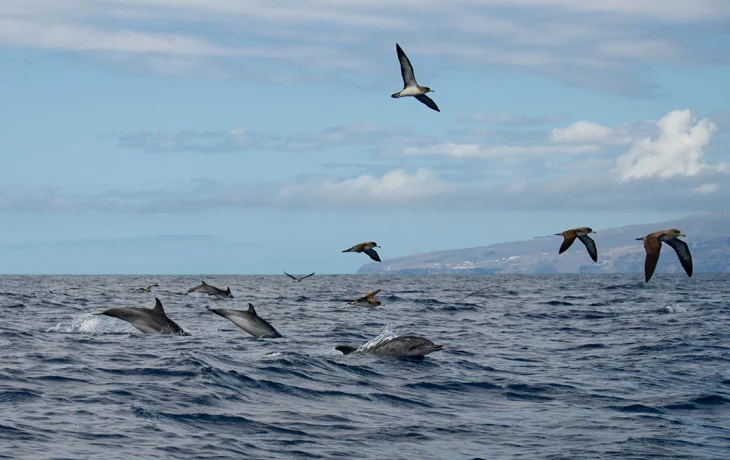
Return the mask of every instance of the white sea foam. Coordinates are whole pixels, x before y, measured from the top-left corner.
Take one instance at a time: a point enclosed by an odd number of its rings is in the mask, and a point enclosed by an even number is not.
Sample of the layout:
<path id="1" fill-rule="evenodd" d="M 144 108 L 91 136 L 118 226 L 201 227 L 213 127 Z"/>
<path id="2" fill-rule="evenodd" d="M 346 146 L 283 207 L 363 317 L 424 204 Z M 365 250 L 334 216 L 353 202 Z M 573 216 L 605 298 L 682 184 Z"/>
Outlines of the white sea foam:
<path id="1" fill-rule="evenodd" d="M 109 317 L 90 314 L 84 314 L 75 318 L 69 322 L 62 322 L 53 327 L 49 328 L 46 332 L 79 333 L 138 333 L 139 331 L 126 322 Z"/>

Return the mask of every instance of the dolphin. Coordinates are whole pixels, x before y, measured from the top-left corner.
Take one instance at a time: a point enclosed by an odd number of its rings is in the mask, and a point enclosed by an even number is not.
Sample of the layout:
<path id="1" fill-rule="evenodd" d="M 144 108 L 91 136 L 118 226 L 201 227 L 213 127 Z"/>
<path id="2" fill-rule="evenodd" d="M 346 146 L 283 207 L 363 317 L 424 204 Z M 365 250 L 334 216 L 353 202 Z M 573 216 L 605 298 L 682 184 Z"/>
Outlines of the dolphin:
<path id="1" fill-rule="evenodd" d="M 129 307 L 109 309 L 95 315 L 104 315 L 120 319 L 128 322 L 143 333 L 150 334 L 164 334 L 191 335 L 186 332 L 177 324 L 166 316 L 161 301 L 155 297 L 155 307 L 150 309 L 146 308 Z"/>
<path id="2" fill-rule="evenodd" d="M 225 290 L 216 287 L 208 284 L 204 281 L 201 281 L 201 284 L 189 289 L 186 293 L 203 293 L 214 296 L 218 298 L 234 298 L 229 287 Z"/>
<path id="3" fill-rule="evenodd" d="M 368 351 L 377 355 L 401 357 L 422 358 L 427 354 L 442 350 L 445 346 L 436 344 L 425 338 L 416 336 L 400 336 L 384 341 Z M 355 352 L 359 347 L 341 345 L 334 348 L 346 355 Z"/>
<path id="4" fill-rule="evenodd" d="M 223 317 L 229 320 L 239 327 L 253 336 L 259 338 L 276 338 L 281 337 L 279 332 L 265 320 L 258 316 L 253 306 L 250 302 L 248 310 L 224 309 L 213 309 L 208 306 L 207 309 L 218 315 Z"/>

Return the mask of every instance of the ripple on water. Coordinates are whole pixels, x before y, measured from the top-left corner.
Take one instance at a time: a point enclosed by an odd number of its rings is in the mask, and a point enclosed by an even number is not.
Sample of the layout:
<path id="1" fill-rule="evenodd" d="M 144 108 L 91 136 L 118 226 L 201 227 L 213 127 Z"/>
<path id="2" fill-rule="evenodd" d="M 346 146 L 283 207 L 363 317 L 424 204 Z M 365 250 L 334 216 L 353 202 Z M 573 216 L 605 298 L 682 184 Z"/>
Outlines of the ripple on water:
<path id="1" fill-rule="evenodd" d="M 721 458 L 730 448 L 727 409 L 730 405 L 727 341 L 730 324 L 730 275 L 698 275 L 672 290 L 673 277 L 666 275 L 646 287 L 641 275 L 529 276 L 472 275 L 436 276 L 314 276 L 305 283 L 283 283 L 280 276 L 156 276 L 40 277 L 0 276 L 0 293 L 6 304 L 0 328 L 3 359 L 0 369 L 0 445 L 10 446 L 15 457 L 40 458 L 49 452 L 59 458 L 146 458 L 508 458 Z M 204 310 L 213 299 L 183 295 L 202 278 L 214 285 L 230 286 L 237 297 L 221 302 L 231 308 L 246 308 L 247 303 L 268 304 L 266 319 L 287 335 L 278 341 L 260 341 L 227 331 Z M 159 295 L 169 316 L 194 337 L 147 336 L 123 321 L 92 315 L 112 306 L 150 306 L 152 297 Z M 417 363 L 368 355 L 344 356 L 333 347 L 349 343 L 365 352 L 392 336 L 416 334 L 448 346 Z M 382 298 L 389 308 L 357 309 L 347 305 L 365 286 L 387 287 Z M 152 283 L 161 285 L 154 294 L 140 294 L 134 290 Z M 489 291 L 457 302 L 470 291 L 489 285 Z"/>

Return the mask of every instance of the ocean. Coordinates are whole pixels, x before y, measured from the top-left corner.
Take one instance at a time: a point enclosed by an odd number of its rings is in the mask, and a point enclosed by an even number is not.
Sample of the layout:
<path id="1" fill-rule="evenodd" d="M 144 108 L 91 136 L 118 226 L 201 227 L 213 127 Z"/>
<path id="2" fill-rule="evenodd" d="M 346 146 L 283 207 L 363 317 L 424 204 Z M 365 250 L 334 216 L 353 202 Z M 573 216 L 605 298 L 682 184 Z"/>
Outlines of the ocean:
<path id="1" fill-rule="evenodd" d="M 699 274 L 695 276 L 656 274 L 647 285 L 641 275 L 359 275 L 318 275 L 298 283 L 281 276 L 0 276 L 0 459 L 153 459 L 292 458 L 415 459 L 730 459 L 730 275 Z M 362 353 L 344 356 L 333 348 L 338 345 L 358 345 L 398 335 L 420 335 L 446 347 L 417 361 Z M 154 307 L 154 297 L 161 299 L 167 314 L 191 336 L 145 335 L 121 320 L 92 314 L 114 307 Z M 277 339 L 257 339 L 204 307 L 245 309 L 249 303 L 284 336 Z M 203 280 L 224 289 L 230 285 L 235 298 L 221 299 L 184 293 Z M 378 287 L 383 306 L 368 309 L 346 303 Z M 153 283 L 161 285 L 150 293 L 136 290 Z M 467 293 L 482 288 L 480 293 L 461 300 Z"/>

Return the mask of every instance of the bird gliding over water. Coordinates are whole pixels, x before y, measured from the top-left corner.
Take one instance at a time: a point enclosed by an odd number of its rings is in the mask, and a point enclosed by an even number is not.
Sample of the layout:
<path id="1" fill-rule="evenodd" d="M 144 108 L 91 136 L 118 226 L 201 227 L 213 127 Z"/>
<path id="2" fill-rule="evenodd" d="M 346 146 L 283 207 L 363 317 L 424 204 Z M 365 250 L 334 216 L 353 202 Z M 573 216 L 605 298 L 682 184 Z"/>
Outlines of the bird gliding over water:
<path id="1" fill-rule="evenodd" d="M 361 253 L 363 252 L 369 256 L 373 261 L 382 262 L 377 252 L 372 248 L 376 247 L 381 248 L 377 243 L 370 241 L 372 242 L 366 242 L 360 243 L 340 252 L 354 252 Z"/>
<path id="2" fill-rule="evenodd" d="M 666 229 L 654 232 L 635 240 L 643 240 L 646 254 L 645 261 L 645 282 L 649 281 L 655 270 L 659 257 L 662 245 L 662 242 L 667 244 L 675 250 L 682 266 L 689 277 L 692 277 L 693 269 L 692 258 L 687 244 L 677 237 L 686 235 L 678 229 Z"/>
<path id="3" fill-rule="evenodd" d="M 597 251 L 595 243 L 588 235 L 591 233 L 597 233 L 588 227 L 582 227 L 566 230 L 563 232 L 555 234 L 557 236 L 563 236 L 564 240 L 559 250 L 559 254 L 561 254 L 567 250 L 571 246 L 577 237 L 583 244 L 584 244 L 591 258 L 595 262 L 597 262 Z"/>
<path id="4" fill-rule="evenodd" d="M 282 272 L 290 278 L 295 282 L 300 282 L 304 279 L 305 279 L 314 275 L 315 273 L 313 272 L 307 275 L 301 276 L 296 276 L 286 273 L 288 272 Z"/>

